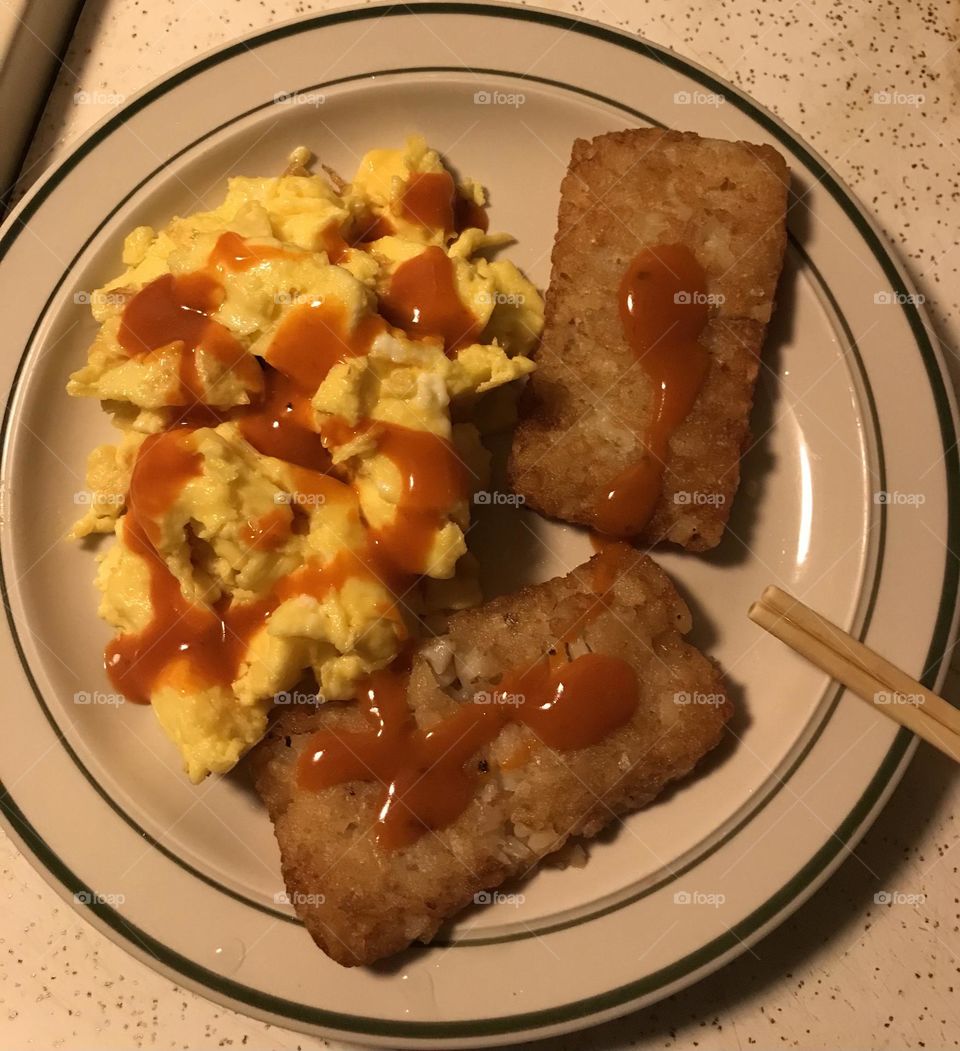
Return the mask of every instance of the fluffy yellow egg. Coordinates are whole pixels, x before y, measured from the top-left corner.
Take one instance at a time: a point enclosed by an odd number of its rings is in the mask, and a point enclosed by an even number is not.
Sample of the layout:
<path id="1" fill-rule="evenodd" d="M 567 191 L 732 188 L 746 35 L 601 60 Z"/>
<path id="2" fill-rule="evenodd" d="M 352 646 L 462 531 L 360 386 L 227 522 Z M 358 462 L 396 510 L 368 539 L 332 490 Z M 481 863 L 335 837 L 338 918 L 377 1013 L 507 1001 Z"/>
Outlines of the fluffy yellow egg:
<path id="1" fill-rule="evenodd" d="M 306 173 L 299 162 L 281 177 L 232 177 L 221 205 L 173 220 L 162 230 L 139 226 L 125 238 L 122 272 L 90 297 L 98 329 L 85 363 L 68 381 L 70 395 L 100 399 L 121 432 L 118 443 L 93 450 L 88 465 L 89 506 L 72 535 L 116 534 L 97 571 L 101 616 L 117 630 L 114 673 L 143 688 L 192 781 L 229 770 L 264 734 L 271 709 L 306 681 L 314 683 L 320 700 L 351 699 L 366 675 L 392 662 L 406 638 L 438 612 L 479 602 L 476 565 L 466 548 L 472 490 L 487 486 L 489 457 L 469 416 L 481 417 L 484 396 L 522 380 L 534 367 L 529 357 L 543 324 L 543 302 L 513 263 L 483 254 L 510 243 L 507 235 L 430 226 L 405 206 L 405 195 L 418 176 L 431 176 L 476 212 L 486 197 L 477 183 L 453 184 L 439 155 L 416 137 L 401 148 L 369 151 L 349 185 Z M 453 348 L 430 330 L 402 329 L 380 312 L 399 269 L 429 251 L 450 271 L 447 309 L 469 318 L 475 338 Z M 232 660 L 208 659 L 192 652 L 190 639 L 147 674 L 137 667 L 138 644 L 162 638 L 172 594 L 176 610 L 194 610 L 200 624 L 219 624 Z M 430 436 L 458 481 L 426 502 L 388 436 Z M 395 576 L 389 537 L 402 528 L 423 534 L 422 584 Z"/>

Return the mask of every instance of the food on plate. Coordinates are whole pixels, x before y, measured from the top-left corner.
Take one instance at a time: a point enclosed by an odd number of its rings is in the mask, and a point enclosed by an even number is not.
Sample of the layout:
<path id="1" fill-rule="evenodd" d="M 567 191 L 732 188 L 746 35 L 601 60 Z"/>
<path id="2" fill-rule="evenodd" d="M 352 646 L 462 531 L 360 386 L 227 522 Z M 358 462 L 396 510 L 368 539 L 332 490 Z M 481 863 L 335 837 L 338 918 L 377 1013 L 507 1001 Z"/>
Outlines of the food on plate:
<path id="1" fill-rule="evenodd" d="M 784 253 L 788 172 L 782 157 L 772 148 L 653 129 L 634 129 L 576 141 L 562 189 L 543 337 L 514 438 L 510 469 L 512 486 L 535 510 L 618 537 L 639 537 L 648 544 L 668 540 L 692 550 L 706 550 L 720 542 L 739 480 L 739 457 L 748 440 L 748 422 L 761 349 Z"/>
<path id="2" fill-rule="evenodd" d="M 415 137 L 402 149 L 375 149 L 365 156 L 350 184 L 308 172 L 308 151 L 298 149 L 282 177 L 232 177 L 224 201 L 212 210 L 174 219 L 161 231 L 139 226 L 124 241 L 124 272 L 90 296 L 99 329 L 85 365 L 69 379 L 69 394 L 100 399 L 119 431 L 116 442 L 94 449 L 87 467 L 91 504 L 72 535 L 117 534 L 99 563 L 100 614 L 118 633 L 106 650 L 106 667 L 116 687 L 132 700 L 150 703 L 193 780 L 228 769 L 263 735 L 274 697 L 308 678 L 327 700 L 354 697 L 359 681 L 389 664 L 433 610 L 465 607 L 480 601 L 475 569 L 464 543 L 472 491 L 486 484 L 488 459 L 472 417 L 480 416 L 485 394 L 529 374 L 543 308 L 536 290 L 511 262 L 483 254 L 510 243 L 508 235 L 487 232 L 484 190 L 473 181 L 456 182 L 436 153 Z"/>
<path id="3" fill-rule="evenodd" d="M 247 752 L 255 783 L 274 824 L 289 899 L 319 946 L 340 965 L 365 965 L 435 936 L 441 924 L 491 889 L 531 871 L 650 801 L 718 744 L 732 711 L 718 667 L 687 641 L 691 612 L 652 559 L 608 535 L 594 558 L 565 576 L 481 604 L 477 561 L 466 549 L 471 496 L 491 483 L 485 434 L 510 425 L 520 380 L 532 382 L 510 465 L 513 484 L 530 506 L 617 537 L 667 538 L 699 550 L 719 541 L 736 484 L 760 349 L 782 257 L 786 169 L 772 149 L 637 130 L 577 143 L 563 190 L 543 349 L 544 304 L 514 264 L 490 255 L 511 239 L 488 231 L 483 188 L 454 178 L 421 138 L 365 155 L 351 183 L 310 173 L 308 151 L 296 150 L 281 177 L 233 177 L 218 207 L 130 233 L 124 247 L 125 272 L 90 296 L 99 331 L 68 393 L 100 400 L 120 434 L 88 459 L 89 508 L 72 535 L 116 534 L 99 563 L 100 614 L 116 631 L 104 654 L 111 681 L 128 699 L 150 703 L 193 781 L 228 770 Z"/>
<path id="4" fill-rule="evenodd" d="M 275 825 L 289 898 L 317 944 L 339 964 L 368 964 L 433 936 L 442 922 L 506 879 L 526 874 L 575 836 L 593 836 L 621 815 L 645 805 L 718 743 L 731 710 L 717 667 L 682 637 L 692 628 L 689 610 L 668 579 L 650 558 L 616 543 L 570 574 L 450 616 L 448 633 L 417 646 L 405 667 L 376 672 L 364 681 L 359 704 L 326 703 L 313 712 L 285 710 L 250 757 L 256 784 Z"/>

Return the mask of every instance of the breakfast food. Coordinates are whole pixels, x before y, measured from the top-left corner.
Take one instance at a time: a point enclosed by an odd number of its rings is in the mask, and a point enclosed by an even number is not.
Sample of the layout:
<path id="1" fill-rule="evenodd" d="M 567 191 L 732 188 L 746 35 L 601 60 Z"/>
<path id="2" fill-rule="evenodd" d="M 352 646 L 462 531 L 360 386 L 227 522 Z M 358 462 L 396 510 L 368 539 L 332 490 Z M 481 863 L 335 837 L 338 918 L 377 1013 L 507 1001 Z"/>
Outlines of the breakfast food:
<path id="1" fill-rule="evenodd" d="M 193 780 L 228 770 L 245 754 L 277 835 L 288 898 L 318 945 L 340 965 L 365 965 L 435 936 L 442 923 L 492 888 L 524 875 L 654 798 L 719 743 L 731 710 L 717 666 L 686 640 L 692 617 L 673 585 L 650 558 L 616 539 L 571 574 L 481 604 L 476 560 L 466 549 L 471 495 L 488 485 L 489 457 L 481 438 L 509 418 L 517 381 L 533 375 L 511 457 L 511 480 L 530 506 L 614 536 L 664 537 L 698 550 L 718 542 L 736 485 L 759 354 L 783 252 L 786 170 L 774 150 L 654 131 L 630 131 L 577 143 L 564 187 L 538 375 L 533 359 L 545 314 L 538 293 L 511 262 L 486 256 L 511 238 L 488 232 L 482 187 L 455 179 L 422 139 L 365 155 L 351 183 L 310 173 L 307 151 L 295 151 L 283 176 L 233 178 L 219 207 L 128 235 L 124 273 L 90 296 L 99 332 L 68 393 L 100 400 L 120 433 L 116 443 L 95 448 L 88 463 L 89 508 L 72 535 L 116 534 L 97 571 L 101 615 L 117 630 L 104 655 L 108 674 L 126 698 L 150 703 Z"/>
<path id="2" fill-rule="evenodd" d="M 648 544 L 668 540 L 695 551 L 708 549 L 720 542 L 739 480 L 739 459 L 748 437 L 748 420 L 763 341 L 784 252 L 788 173 L 782 157 L 771 147 L 708 139 L 689 133 L 637 128 L 576 141 L 562 189 L 543 337 L 514 438 L 510 468 L 511 484 L 532 509 L 618 537 L 639 537 Z"/>
<path id="3" fill-rule="evenodd" d="M 148 702 L 180 751 L 190 779 L 228 770 L 263 734 L 275 696 L 307 678 L 325 699 L 352 698 L 361 679 L 390 663 L 434 607 L 460 608 L 480 601 L 464 540 L 472 491 L 485 485 L 488 460 L 470 415 L 485 394 L 531 372 L 529 354 L 543 323 L 539 294 L 509 261 L 480 254 L 510 242 L 506 235 L 488 233 L 482 188 L 470 181 L 457 185 L 436 153 L 414 138 L 404 148 L 370 151 L 350 184 L 310 174 L 301 149 L 281 178 L 232 177 L 224 202 L 210 211 L 175 219 L 161 232 L 142 226 L 127 236 L 122 257 L 127 270 L 89 297 L 99 329 L 85 365 L 70 378 L 69 394 L 100 399 L 120 432 L 117 442 L 94 450 L 88 466 L 89 508 L 72 535 L 117 534 L 99 565 L 100 613 L 118 633 L 106 650 L 106 667 L 116 687 L 131 700 Z"/>
<path id="4" fill-rule="evenodd" d="M 257 786 L 275 824 L 289 898 L 320 948 L 342 965 L 368 964 L 418 941 L 430 941 L 443 921 L 470 904 L 479 893 L 528 872 L 574 836 L 594 836 L 618 816 L 643 806 L 717 744 L 731 710 L 716 666 L 682 638 L 691 626 L 690 611 L 654 561 L 619 543 L 567 575 L 451 616 L 448 634 L 419 645 L 406 672 L 378 671 L 365 682 L 362 705 L 324 704 L 317 711 L 284 711 L 250 758 Z"/>

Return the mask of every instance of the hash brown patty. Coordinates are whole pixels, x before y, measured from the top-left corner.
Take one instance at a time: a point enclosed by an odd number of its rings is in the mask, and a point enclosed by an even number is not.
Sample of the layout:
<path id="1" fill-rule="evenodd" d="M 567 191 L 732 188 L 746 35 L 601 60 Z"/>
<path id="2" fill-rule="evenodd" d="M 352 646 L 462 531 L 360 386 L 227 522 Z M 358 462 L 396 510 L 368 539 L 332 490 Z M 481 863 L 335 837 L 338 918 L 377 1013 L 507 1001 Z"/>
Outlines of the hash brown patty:
<path id="1" fill-rule="evenodd" d="M 594 746 L 560 753 L 546 746 L 526 727 L 510 722 L 493 742 L 470 760 L 481 773 L 473 800 L 450 826 L 426 833 L 410 845 L 387 851 L 377 844 L 375 834 L 383 785 L 356 781 L 314 791 L 297 785 L 297 761 L 310 735 L 319 729 L 365 730 L 370 726 L 353 702 L 329 702 L 312 711 L 284 712 L 251 756 L 256 786 L 274 823 L 289 898 L 317 944 L 335 961 L 346 966 L 370 964 L 418 941 L 429 942 L 444 921 L 476 900 L 476 895 L 529 872 L 574 836 L 592 837 L 618 817 L 649 803 L 669 782 L 686 774 L 720 739 L 731 710 L 717 666 L 684 639 L 691 626 L 691 614 L 668 578 L 650 558 L 631 550 L 600 598 L 594 585 L 601 555 L 567 575 L 451 616 L 448 635 L 423 644 L 414 658 L 407 697 L 419 725 L 426 728 L 499 681 L 504 672 L 567 644 L 571 657 L 590 651 L 619 656 L 635 667 L 639 683 L 639 702 L 632 720 Z"/>
<path id="2" fill-rule="evenodd" d="M 692 411 L 671 437 L 659 501 L 640 538 L 649 544 L 667 540 L 697 551 L 714 547 L 722 537 L 739 480 L 739 459 L 749 439 L 748 425 L 761 349 L 785 250 L 788 171 L 782 156 L 773 148 L 654 129 L 635 129 L 576 141 L 562 187 L 542 340 L 523 400 L 510 461 L 510 483 L 532 508 L 556 518 L 589 526 L 610 482 L 641 458 L 653 404 L 653 387 L 624 337 L 616 291 L 629 264 L 642 250 L 666 244 L 685 244 L 704 269 L 713 307 L 700 343 L 711 357 L 709 372 Z"/>

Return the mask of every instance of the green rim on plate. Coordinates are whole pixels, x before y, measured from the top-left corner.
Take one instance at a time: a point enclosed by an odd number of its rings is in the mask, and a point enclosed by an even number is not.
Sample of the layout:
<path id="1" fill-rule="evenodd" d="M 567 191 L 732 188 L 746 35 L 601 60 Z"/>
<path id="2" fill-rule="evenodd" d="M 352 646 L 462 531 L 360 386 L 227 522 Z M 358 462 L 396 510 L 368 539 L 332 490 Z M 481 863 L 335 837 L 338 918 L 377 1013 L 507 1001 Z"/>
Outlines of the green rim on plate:
<path id="1" fill-rule="evenodd" d="M 0 807 L 24 846 L 70 894 L 86 894 L 91 913 L 130 943 L 132 949 L 214 992 L 274 1015 L 354 1033 L 405 1038 L 443 1038 L 513 1033 L 548 1026 L 610 1010 L 672 983 L 743 944 L 807 891 L 825 873 L 871 813 L 908 750 L 913 735 L 901 729 L 858 802 L 824 845 L 780 890 L 729 931 L 670 966 L 635 982 L 555 1008 L 473 1021 L 441 1022 L 402 1022 L 342 1014 L 266 994 L 212 972 L 157 941 L 102 901 L 54 854 L 7 791 L 0 786 Z M 461 14 L 527 21 L 594 38 L 641 55 L 688 76 L 708 89 L 717 89 L 800 159 L 850 219 L 888 278 L 920 351 L 937 409 L 947 486 L 947 532 L 951 547 L 960 540 L 958 458 L 951 405 L 939 363 L 922 318 L 897 267 L 875 231 L 833 175 L 799 140 L 750 100 L 692 64 L 647 42 L 602 26 L 535 9 L 440 2 L 416 4 L 416 14 Z M 335 12 L 272 29 L 210 55 L 144 92 L 93 132 L 38 188 L 0 238 L 0 260 L 63 177 L 132 115 L 210 67 L 271 42 L 329 25 L 411 15 L 411 7 L 376 6 Z M 950 638 L 958 589 L 958 563 L 947 557 L 936 623 L 921 677 L 927 686 L 936 682 Z M 202 873 L 185 866 L 194 875 L 243 902 L 280 918 L 290 918 L 221 886 Z M 20 644 L 2 581 L 5 606 L 15 644 L 34 691 L 43 703 Z M 63 737 L 44 704 L 45 714 L 73 759 L 97 790 L 103 792 Z M 636 111 L 579 87 L 558 85 L 615 106 L 649 121 Z M 853 354 L 857 354 L 852 334 L 833 300 Z M 110 798 L 106 799 L 127 823 L 140 829 Z M 181 865 L 187 865 L 154 840 L 151 844 Z M 117 209 L 157 172 L 152 173 L 116 205 Z M 183 153 L 229 124 L 231 120 L 183 149 Z M 2 424 L 5 437 L 13 399 L 11 395 Z M 514 79 L 544 79 L 500 70 Z M 15 391 L 27 353 L 13 378 Z M 45 314 L 57 290 L 53 291 L 43 310 Z M 877 597 L 875 580 L 869 608 Z"/>
<path id="2" fill-rule="evenodd" d="M 819 725 L 782 775 L 778 775 L 770 788 L 722 835 L 703 845 L 665 877 L 621 899 L 570 919 L 501 935 L 458 941 L 435 938 L 432 945 L 444 947 L 475 947 L 537 937 L 568 928 L 628 906 L 679 878 L 726 843 L 772 800 L 787 783 L 829 723 L 842 691 L 838 686 L 831 702 L 822 712 Z M 186 872 L 225 895 L 257 911 L 296 926 L 303 926 L 299 918 L 239 893 L 187 862 L 144 829 L 99 783 L 67 739 L 45 701 L 25 653 L 16 624 L 8 606 L 7 619 L 24 671 L 44 716 L 71 761 L 106 804 L 149 845 Z M 845 354 L 851 355 L 863 386 L 877 453 L 877 482 L 880 490 L 887 488 L 882 436 L 874 397 L 867 372 L 849 322 L 815 264 L 794 236 L 788 234 L 791 249 L 798 254 L 836 318 L 845 341 Z M 82 244 L 53 287 L 29 337 L 21 364 L 25 361 L 52 302 L 81 256 L 126 202 L 179 157 L 185 155 L 211 137 L 274 103 L 269 101 L 246 110 L 189 143 L 154 168 L 114 205 Z M 601 102 L 651 126 L 666 127 L 648 114 L 603 95 L 548 78 L 527 74 L 525 80 L 557 87 Z M 874 505 L 878 516 L 878 541 L 872 583 L 859 630 L 862 637 L 871 622 L 882 571 L 887 505 Z M 461 67 L 423 66 L 375 71 L 375 76 L 459 72 Z M 369 72 L 303 86 L 297 94 L 316 92 L 370 77 Z M 475 74 L 511 77 L 510 71 L 493 68 L 473 68 Z M 8 414 L 0 425 L 0 448 L 6 440 Z M 0 591 L 6 586 L 4 570 L 0 563 Z"/>

